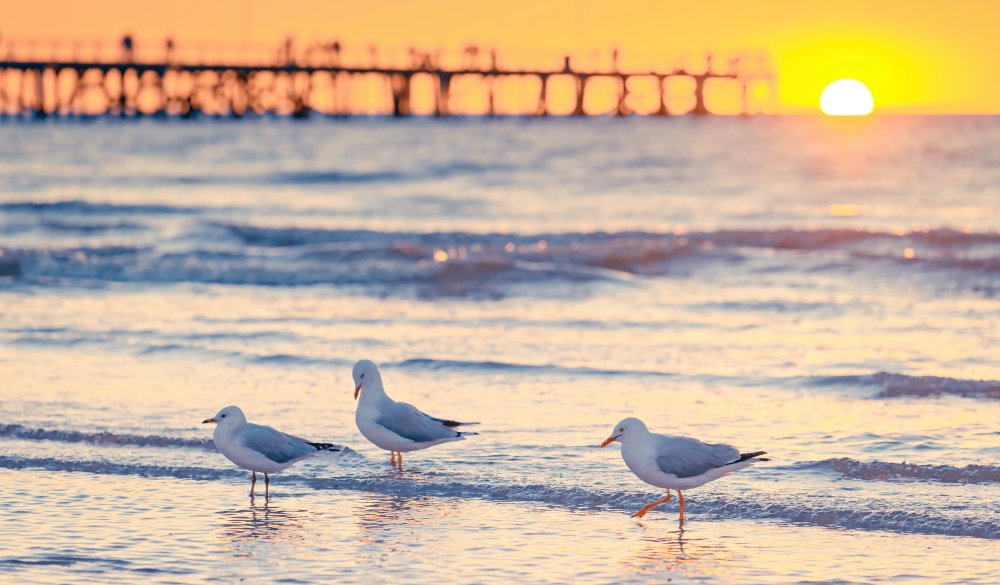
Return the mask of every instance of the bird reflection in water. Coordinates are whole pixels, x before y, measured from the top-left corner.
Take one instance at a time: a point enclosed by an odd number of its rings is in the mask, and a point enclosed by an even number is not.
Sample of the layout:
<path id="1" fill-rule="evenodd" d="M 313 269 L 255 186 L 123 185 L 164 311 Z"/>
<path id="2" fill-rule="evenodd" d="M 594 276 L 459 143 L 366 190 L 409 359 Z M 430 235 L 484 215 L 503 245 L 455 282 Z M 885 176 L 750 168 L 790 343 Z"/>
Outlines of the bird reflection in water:
<path id="1" fill-rule="evenodd" d="M 627 563 L 630 570 L 638 574 L 655 575 L 667 572 L 695 573 L 700 576 L 711 576 L 722 577 L 727 574 L 727 566 L 732 564 L 732 553 L 722 545 L 718 538 L 701 538 L 685 535 L 686 530 L 667 530 L 649 523 L 638 523 L 643 533 Z"/>
<path id="2" fill-rule="evenodd" d="M 424 526 L 421 530 L 425 532 L 436 524 L 446 524 L 458 517 L 458 507 L 454 502 L 440 501 L 431 502 L 425 499 L 396 496 L 372 496 L 359 504 L 355 510 L 355 514 L 358 531 L 357 539 L 360 545 L 357 555 L 359 560 L 371 566 L 378 566 L 397 553 L 406 553 L 419 526 Z"/>
<path id="3" fill-rule="evenodd" d="M 225 510 L 218 512 L 222 517 L 222 522 L 216 524 L 220 531 L 220 539 L 230 543 L 239 556 L 254 556 L 253 544 L 265 542 L 272 543 L 277 541 L 294 544 L 305 540 L 304 531 L 307 511 L 286 511 L 266 500 L 261 506 L 252 502 L 247 508 Z"/>

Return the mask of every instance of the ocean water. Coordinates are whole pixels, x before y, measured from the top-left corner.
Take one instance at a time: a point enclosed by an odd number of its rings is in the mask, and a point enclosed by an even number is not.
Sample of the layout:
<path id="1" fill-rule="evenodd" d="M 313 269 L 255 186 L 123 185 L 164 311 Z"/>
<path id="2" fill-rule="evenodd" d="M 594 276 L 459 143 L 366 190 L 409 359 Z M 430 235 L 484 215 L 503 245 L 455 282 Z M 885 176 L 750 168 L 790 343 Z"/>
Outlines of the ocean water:
<path id="1" fill-rule="evenodd" d="M 355 120 L 331 121 L 4 123 L 0 131 L 0 581 L 24 583 L 314 583 L 817 583 L 919 582 L 996 583 L 1000 578 L 1000 194 L 1000 119 L 891 117 L 851 120 L 758 117 L 735 119 Z M 771 460 L 686 493 L 687 523 L 678 529 L 676 499 L 636 521 L 628 515 L 663 494 L 631 475 L 614 446 L 597 447 L 624 416 L 639 416 L 654 430 L 770 452 Z M 480 422 L 475 437 L 408 455 L 400 472 L 355 429 L 351 365 L 363 357 L 380 363 L 389 394 L 439 416 Z M 248 498 L 249 476 L 218 454 L 202 421 L 228 404 L 239 404 L 253 421 L 347 448 L 300 463 L 275 478 L 271 500 Z"/>

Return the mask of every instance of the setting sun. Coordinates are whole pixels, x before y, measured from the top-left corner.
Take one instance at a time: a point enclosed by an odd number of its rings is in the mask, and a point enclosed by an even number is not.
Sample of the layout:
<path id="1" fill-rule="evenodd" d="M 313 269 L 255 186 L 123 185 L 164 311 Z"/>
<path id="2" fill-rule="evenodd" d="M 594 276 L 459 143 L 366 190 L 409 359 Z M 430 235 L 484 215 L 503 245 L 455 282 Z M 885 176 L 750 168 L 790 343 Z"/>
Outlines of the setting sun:
<path id="1" fill-rule="evenodd" d="M 851 79 L 842 79 L 831 83 L 824 89 L 820 98 L 820 107 L 824 114 L 831 116 L 863 116 L 871 113 L 875 107 L 871 92 L 862 82 Z"/>

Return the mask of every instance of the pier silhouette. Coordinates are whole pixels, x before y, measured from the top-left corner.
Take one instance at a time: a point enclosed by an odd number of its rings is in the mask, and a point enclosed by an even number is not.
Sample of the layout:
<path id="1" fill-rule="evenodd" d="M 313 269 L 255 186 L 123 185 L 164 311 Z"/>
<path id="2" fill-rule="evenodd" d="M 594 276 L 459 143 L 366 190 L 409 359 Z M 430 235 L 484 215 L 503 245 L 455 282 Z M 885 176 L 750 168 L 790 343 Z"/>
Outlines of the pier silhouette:
<path id="1" fill-rule="evenodd" d="M 406 65 L 380 65 L 378 48 L 368 47 L 369 64 L 345 63 L 340 42 L 315 43 L 298 52 L 291 38 L 279 46 L 264 63 L 237 58 L 180 57 L 173 40 L 164 41 L 157 55 L 148 52 L 140 58 L 132 36 L 124 36 L 110 57 L 98 45 L 86 59 L 81 43 L 71 43 L 68 57 L 64 45 L 50 44 L 47 58 L 39 58 L 37 46 L 29 47 L 28 54 L 10 41 L 0 63 L 0 112 L 5 117 L 42 119 L 52 116 L 178 116 L 184 118 L 202 115 L 242 117 L 248 114 L 285 114 L 302 119 L 311 115 L 348 116 L 363 113 L 337 97 L 342 86 L 360 78 L 379 78 L 391 103 L 391 116 L 404 117 L 414 116 L 414 80 L 420 75 L 432 79 L 433 116 L 443 117 L 462 114 L 452 107 L 451 90 L 456 79 L 473 76 L 484 82 L 487 99 L 486 115 L 501 115 L 496 106 L 495 82 L 507 78 L 534 78 L 538 84 L 536 107 L 519 115 L 550 116 L 549 93 L 552 79 L 563 77 L 571 79 L 575 86 L 575 105 L 570 115 L 586 116 L 585 103 L 589 82 L 601 78 L 613 80 L 617 89 L 617 107 L 607 112 L 623 116 L 633 113 L 628 104 L 630 79 L 651 79 L 658 89 L 659 107 L 647 113 L 659 116 L 675 115 L 667 106 L 666 83 L 669 78 L 688 78 L 694 81 L 692 115 L 712 115 L 706 104 L 705 90 L 707 81 L 721 78 L 741 85 L 742 114 L 751 114 L 747 101 L 750 84 L 763 84 L 769 99 L 774 100 L 774 79 L 765 67 L 744 70 L 739 59 L 731 59 L 723 72 L 714 70 L 711 55 L 705 57 L 705 70 L 695 71 L 680 67 L 665 71 L 623 71 L 618 68 L 618 51 L 614 51 L 610 69 L 574 68 L 571 56 L 564 57 L 562 69 L 499 67 L 496 50 L 490 51 L 488 66 L 480 63 L 484 52 L 473 45 L 465 49 L 461 66 L 445 67 L 438 55 L 410 48 Z"/>

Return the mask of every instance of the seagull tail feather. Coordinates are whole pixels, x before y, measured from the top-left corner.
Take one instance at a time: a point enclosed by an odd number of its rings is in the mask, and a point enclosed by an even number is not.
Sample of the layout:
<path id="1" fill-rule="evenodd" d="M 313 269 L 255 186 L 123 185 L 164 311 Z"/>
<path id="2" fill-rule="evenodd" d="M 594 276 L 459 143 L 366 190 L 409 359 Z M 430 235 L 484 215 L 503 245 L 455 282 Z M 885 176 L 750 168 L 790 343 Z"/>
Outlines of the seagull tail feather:
<path id="1" fill-rule="evenodd" d="M 745 461 L 749 459 L 756 458 L 760 461 L 769 461 L 769 458 L 761 458 L 758 456 L 762 455 L 767 454 L 767 452 L 762 451 L 758 452 L 740 454 L 740 457 L 736 460 L 729 463 L 726 465 L 731 465 Z"/>
<path id="2" fill-rule="evenodd" d="M 461 422 L 443 419 L 435 419 L 441 422 L 444 426 L 449 427 L 455 427 L 465 425 L 477 425 L 481 423 L 477 422 Z"/>
<path id="3" fill-rule="evenodd" d="M 325 443 L 315 443 L 306 441 L 306 445 L 307 444 L 314 447 L 319 451 L 341 451 L 341 447 L 337 445 L 333 444 Z"/>

